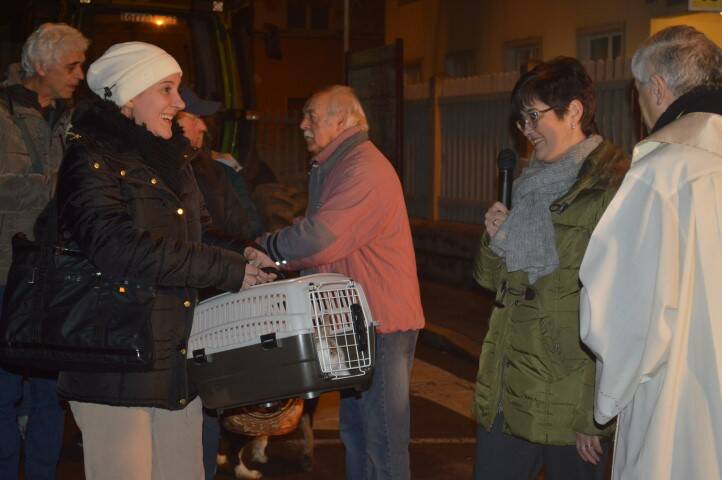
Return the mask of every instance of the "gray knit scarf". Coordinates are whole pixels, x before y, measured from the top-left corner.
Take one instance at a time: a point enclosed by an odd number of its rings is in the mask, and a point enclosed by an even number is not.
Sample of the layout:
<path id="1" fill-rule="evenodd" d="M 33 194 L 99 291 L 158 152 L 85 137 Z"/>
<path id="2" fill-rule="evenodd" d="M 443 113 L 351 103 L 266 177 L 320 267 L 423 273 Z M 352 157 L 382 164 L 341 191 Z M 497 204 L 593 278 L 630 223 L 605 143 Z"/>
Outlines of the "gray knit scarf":
<path id="1" fill-rule="evenodd" d="M 534 284 L 538 278 L 549 274 L 559 267 L 559 258 L 556 250 L 554 229 L 549 208 L 552 203 L 568 191 L 576 181 L 578 173 L 584 160 L 603 141 L 599 135 L 591 135 L 586 139 L 572 147 L 555 163 L 546 163 L 532 158 L 529 165 L 513 183 L 512 208 L 507 218 L 491 241 L 491 250 L 505 259 L 507 272 L 523 271 L 528 273 L 530 284 Z"/>

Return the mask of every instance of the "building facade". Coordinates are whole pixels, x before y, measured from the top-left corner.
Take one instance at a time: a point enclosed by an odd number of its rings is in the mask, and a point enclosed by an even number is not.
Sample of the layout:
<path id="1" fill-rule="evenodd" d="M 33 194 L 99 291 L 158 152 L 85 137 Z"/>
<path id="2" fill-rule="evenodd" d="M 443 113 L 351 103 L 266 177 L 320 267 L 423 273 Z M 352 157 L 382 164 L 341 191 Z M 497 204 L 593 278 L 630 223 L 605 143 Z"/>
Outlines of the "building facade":
<path id="1" fill-rule="evenodd" d="M 304 102 L 314 91 L 331 84 L 345 83 L 344 26 L 344 0 L 264 0 L 255 2 L 254 34 L 254 63 L 258 110 L 262 116 L 298 116 Z M 384 44 L 385 27 L 384 14 L 384 0 L 349 0 L 349 52 L 358 51 Z M 267 40 L 270 31 L 276 36 L 279 58 L 269 55 Z"/>
<path id="2" fill-rule="evenodd" d="M 689 24 L 702 31 L 718 43 L 722 45 L 722 16 L 717 12 L 690 12 L 688 0 L 543 0 L 386 0 L 386 43 L 398 38 L 404 39 L 406 76 L 409 83 L 421 82 L 438 75 L 467 76 L 517 70 L 533 60 L 547 60 L 560 55 L 573 56 L 583 60 L 610 60 L 630 57 L 641 42 L 652 33 L 672 24 Z"/>

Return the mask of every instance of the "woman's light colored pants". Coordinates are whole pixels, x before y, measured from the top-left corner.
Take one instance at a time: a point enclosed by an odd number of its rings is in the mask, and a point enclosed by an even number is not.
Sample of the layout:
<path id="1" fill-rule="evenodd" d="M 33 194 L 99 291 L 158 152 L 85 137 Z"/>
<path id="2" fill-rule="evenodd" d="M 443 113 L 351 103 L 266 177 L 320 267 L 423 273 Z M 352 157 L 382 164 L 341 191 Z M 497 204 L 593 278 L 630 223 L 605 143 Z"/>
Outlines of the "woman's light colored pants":
<path id="1" fill-rule="evenodd" d="M 147 407 L 120 407 L 73 401 L 69 402 L 76 422 L 82 433 L 85 475 L 86 480 L 203 480 L 204 476 L 202 452 L 202 411 L 200 398 L 196 398 L 185 409 L 176 411 Z"/>

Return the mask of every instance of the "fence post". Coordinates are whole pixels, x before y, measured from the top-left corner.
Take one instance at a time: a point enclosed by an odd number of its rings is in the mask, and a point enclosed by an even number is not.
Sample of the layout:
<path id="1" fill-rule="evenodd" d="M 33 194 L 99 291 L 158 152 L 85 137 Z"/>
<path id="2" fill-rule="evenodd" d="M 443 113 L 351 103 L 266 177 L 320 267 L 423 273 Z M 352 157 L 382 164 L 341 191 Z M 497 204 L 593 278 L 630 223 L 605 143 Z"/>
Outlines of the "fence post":
<path id="1" fill-rule="evenodd" d="M 440 220 L 440 205 L 442 178 L 442 124 L 441 113 L 439 102 L 443 87 L 443 78 L 435 75 L 431 79 L 430 83 L 431 113 L 430 117 L 431 119 L 432 147 L 430 167 L 430 214 L 431 220 L 436 221 Z"/>

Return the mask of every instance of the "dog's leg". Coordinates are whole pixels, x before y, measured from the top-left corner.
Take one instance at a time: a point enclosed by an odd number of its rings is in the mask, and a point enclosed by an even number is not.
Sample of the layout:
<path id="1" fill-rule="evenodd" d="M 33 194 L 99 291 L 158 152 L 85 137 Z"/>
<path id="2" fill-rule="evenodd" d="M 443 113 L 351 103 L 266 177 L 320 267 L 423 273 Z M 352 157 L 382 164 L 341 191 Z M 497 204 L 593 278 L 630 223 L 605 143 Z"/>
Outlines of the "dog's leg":
<path id="1" fill-rule="evenodd" d="M 262 435 L 253 438 L 251 446 L 251 461 L 260 463 L 264 464 L 268 462 L 268 458 L 265 452 L 268 442 L 268 435 Z"/>
<path id="2" fill-rule="evenodd" d="M 313 466 L 314 448 L 314 439 L 313 426 L 314 416 L 320 399 L 318 397 L 304 400 L 303 414 L 301 420 L 301 428 L 304 440 L 302 464 L 302 468 L 306 471 L 311 471 Z"/>
<path id="3" fill-rule="evenodd" d="M 234 468 L 234 472 L 235 478 L 245 480 L 253 480 L 262 478 L 262 474 L 260 471 L 248 469 L 245 465 L 242 457 L 245 446 L 239 450 L 238 455 L 238 465 Z"/>
<path id="4" fill-rule="evenodd" d="M 302 463 L 302 467 L 304 471 L 311 471 L 313 466 L 314 442 L 314 437 L 312 425 L 312 413 L 304 412 L 304 413 L 301 419 L 301 427 L 304 439 Z"/>

